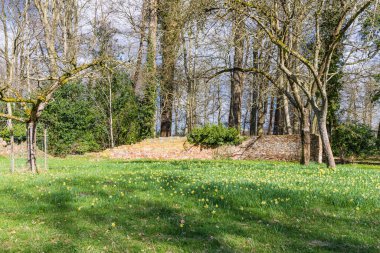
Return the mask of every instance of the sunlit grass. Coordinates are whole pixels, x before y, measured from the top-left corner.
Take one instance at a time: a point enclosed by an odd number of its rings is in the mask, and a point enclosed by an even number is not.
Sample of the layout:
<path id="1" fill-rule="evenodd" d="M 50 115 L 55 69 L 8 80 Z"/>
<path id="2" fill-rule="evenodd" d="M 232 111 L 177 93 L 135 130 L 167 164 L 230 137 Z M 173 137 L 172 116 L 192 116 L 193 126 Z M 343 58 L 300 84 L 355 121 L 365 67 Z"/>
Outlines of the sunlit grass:
<path id="1" fill-rule="evenodd" d="M 290 163 L 235 161 L 173 161 L 169 162 L 141 161 L 127 162 L 102 160 L 96 161 L 81 157 L 72 157 L 64 159 L 51 159 L 48 172 L 33 176 L 28 173 L 8 174 L 8 160 L 0 158 L 0 232 L 1 252 L 188 252 L 380 252 L 380 172 L 378 167 L 342 166 L 335 171 L 320 168 L 315 164 L 307 168 Z M 25 161 L 19 160 L 17 165 L 22 167 Z"/>

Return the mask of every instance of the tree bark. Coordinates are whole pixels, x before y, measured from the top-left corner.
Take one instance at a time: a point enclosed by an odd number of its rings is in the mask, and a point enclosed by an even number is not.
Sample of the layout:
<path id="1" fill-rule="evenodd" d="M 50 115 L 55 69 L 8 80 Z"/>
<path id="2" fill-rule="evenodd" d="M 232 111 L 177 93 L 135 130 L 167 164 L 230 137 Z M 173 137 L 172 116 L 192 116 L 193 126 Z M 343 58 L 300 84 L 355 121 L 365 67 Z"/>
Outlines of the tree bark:
<path id="1" fill-rule="evenodd" d="M 112 87 L 112 80 L 110 74 L 108 74 L 107 80 L 108 78 L 109 92 L 109 113 L 109 122 L 110 140 L 110 146 L 112 150 L 115 146 L 114 135 L 113 127 L 114 129 L 113 122 L 113 104 Z"/>
<path id="2" fill-rule="evenodd" d="M 301 125 L 300 122 L 301 121 L 300 118 L 302 116 L 298 115 L 299 113 L 299 109 L 295 107 L 292 107 L 291 123 L 292 127 L 292 133 L 295 134 L 300 134 Z"/>
<path id="3" fill-rule="evenodd" d="M 142 138 L 149 138 L 155 136 L 156 130 L 155 132 L 156 116 L 157 109 L 156 102 L 157 96 L 156 92 L 157 80 L 157 68 L 156 64 L 157 46 L 157 12 L 158 6 L 157 0 L 149 0 L 148 12 L 149 24 L 149 28 L 147 42 L 146 69 L 146 74 L 145 76 L 146 84 L 144 88 L 143 96 L 141 106 L 141 111 L 143 112 L 141 126 L 140 134 Z"/>
<path id="4" fill-rule="evenodd" d="M 271 99 L 270 106 L 269 119 L 269 123 L 267 133 L 267 135 L 271 135 L 272 134 L 273 120 L 273 116 L 275 108 L 274 107 L 274 97 L 272 94 Z"/>
<path id="5" fill-rule="evenodd" d="M 251 103 L 250 122 L 250 135 L 253 136 L 257 135 L 258 122 L 259 96 L 259 87 L 258 78 L 257 80 L 258 75 L 257 73 L 253 73 L 252 78 L 252 99 Z M 253 67 L 257 69 L 259 68 L 258 63 L 258 54 L 257 50 L 253 50 L 252 56 L 253 58 Z"/>
<path id="6" fill-rule="evenodd" d="M 162 98 L 162 102 L 161 107 L 162 105 L 161 122 L 161 132 L 160 136 L 163 137 L 167 137 L 171 136 L 172 117 L 173 101 L 173 94 L 170 92 L 166 92 L 165 97 Z M 166 86 L 170 89 L 171 87 Z"/>
<path id="7" fill-rule="evenodd" d="M 234 70 L 232 74 L 231 81 L 231 96 L 229 118 L 229 122 L 228 120 L 229 127 L 235 127 L 240 133 L 241 127 L 242 93 L 244 82 L 244 74 L 240 71 Z M 245 28 L 245 24 L 243 16 L 236 10 L 234 10 L 233 19 L 234 48 L 234 68 L 243 68 L 243 64 L 244 46 Z"/>
<path id="8" fill-rule="evenodd" d="M 280 93 L 277 97 L 275 113 L 274 120 L 273 134 L 276 135 L 283 135 L 284 133 L 284 123 L 283 125 L 284 120 L 283 115 L 284 115 L 283 98 L 281 94 Z"/>
<path id="9" fill-rule="evenodd" d="M 327 126 L 327 110 L 317 113 L 317 117 L 320 135 L 321 137 L 323 148 L 325 155 L 326 159 L 326 163 L 329 168 L 336 168 L 336 166 L 334 156 L 332 151 L 328 133 Z"/>
<path id="10" fill-rule="evenodd" d="M 146 14 L 147 4 L 148 0 L 143 0 L 142 10 L 141 15 L 141 21 L 139 29 L 140 31 L 140 36 L 139 47 L 137 55 L 136 68 L 133 77 L 133 83 L 136 95 L 140 88 L 140 78 L 142 61 L 144 45 L 145 36 L 146 20 Z"/>
<path id="11" fill-rule="evenodd" d="M 301 113 L 300 114 L 300 119 L 301 125 L 300 123 L 301 130 L 300 128 L 301 138 L 301 146 L 302 144 L 301 150 L 301 159 L 300 164 L 308 166 L 310 162 L 310 142 L 311 144 L 310 129 L 309 112 L 308 108 L 303 108 Z"/>
<path id="12" fill-rule="evenodd" d="M 252 101 L 251 111 L 250 116 L 250 135 L 253 136 L 257 135 L 257 114 L 258 110 L 257 103 L 257 92 L 255 91 L 253 91 L 252 98 L 255 101 Z"/>
<path id="13" fill-rule="evenodd" d="M 180 24 L 181 20 L 178 20 L 177 13 L 179 10 L 179 0 L 167 0 L 160 2 L 160 10 L 163 12 L 162 21 L 163 34 L 162 39 L 162 68 L 161 103 L 161 107 L 162 111 L 161 116 L 161 137 L 167 137 L 171 136 L 173 102 L 174 102 L 174 89 L 175 85 L 174 81 L 178 46 L 180 43 L 180 35 L 181 29 Z"/>
<path id="14" fill-rule="evenodd" d="M 282 98 L 284 109 L 284 118 L 286 129 L 286 134 L 290 134 L 289 135 L 293 134 L 291 120 L 290 112 L 289 101 L 285 94 L 282 94 L 283 100 Z M 286 89 L 288 89 L 287 86 Z"/>
<path id="15" fill-rule="evenodd" d="M 77 64 L 78 44 L 78 37 L 79 15 L 79 8 L 77 0 L 65 0 L 64 3 L 65 12 L 63 18 L 64 18 L 63 23 L 64 48 L 64 52 L 65 60 L 69 63 L 75 65 Z"/>
<path id="16" fill-rule="evenodd" d="M 222 123 L 222 103 L 223 105 L 222 101 L 221 90 L 221 86 L 220 82 L 218 82 L 217 87 L 217 100 L 218 108 L 217 113 L 218 111 L 217 120 L 218 125 L 221 125 Z"/>
<path id="17" fill-rule="evenodd" d="M 379 123 L 377 135 L 377 146 L 380 151 L 380 121 Z"/>
<path id="18" fill-rule="evenodd" d="M 258 100 L 259 102 L 258 114 L 257 133 L 258 136 L 263 135 L 264 135 L 264 126 L 267 113 L 268 105 L 268 100 L 266 96 L 264 96 L 263 87 L 263 85 L 260 81 L 259 90 L 259 96 Z"/>
<path id="19" fill-rule="evenodd" d="M 48 149 L 47 142 L 48 144 L 47 135 L 47 129 L 45 125 L 44 130 L 44 168 L 46 172 L 48 169 Z"/>
<path id="20" fill-rule="evenodd" d="M 187 91 L 186 112 L 186 133 L 190 133 L 192 130 L 195 124 L 195 105 L 196 107 L 195 98 L 195 81 L 193 76 L 193 78 L 191 77 L 189 65 L 190 65 L 189 58 L 189 54 L 187 48 L 184 31 L 182 33 L 183 55 L 184 70 L 186 78 L 187 84 Z M 189 41 L 190 46 L 189 46 L 191 49 L 191 45 Z"/>
<path id="21" fill-rule="evenodd" d="M 37 121 L 31 121 L 27 123 L 27 138 L 28 158 L 28 162 L 29 168 L 32 173 L 38 173 L 38 170 L 36 162 L 36 133 Z"/>
<path id="22" fill-rule="evenodd" d="M 10 172 L 13 173 L 15 172 L 15 165 L 14 148 L 14 132 L 12 119 L 8 119 L 8 126 L 10 137 Z M 8 115 L 12 116 L 12 105 L 9 103 L 7 103 L 7 107 Z"/>

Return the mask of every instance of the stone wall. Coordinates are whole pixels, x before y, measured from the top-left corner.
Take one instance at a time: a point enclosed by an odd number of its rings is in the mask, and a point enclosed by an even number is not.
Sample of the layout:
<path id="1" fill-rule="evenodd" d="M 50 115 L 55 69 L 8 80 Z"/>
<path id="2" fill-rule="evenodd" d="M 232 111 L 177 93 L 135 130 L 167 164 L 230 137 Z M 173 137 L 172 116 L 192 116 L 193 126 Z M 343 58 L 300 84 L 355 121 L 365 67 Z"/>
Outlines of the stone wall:
<path id="1" fill-rule="evenodd" d="M 299 161 L 301 157 L 301 140 L 299 135 L 266 135 L 262 136 L 258 136 L 250 138 L 237 147 L 222 147 L 215 150 L 215 157 L 229 157 L 233 159 L 252 160 L 266 160 L 289 161 Z M 318 135 L 311 135 L 311 160 L 314 161 L 320 162 L 322 157 L 320 139 Z"/>

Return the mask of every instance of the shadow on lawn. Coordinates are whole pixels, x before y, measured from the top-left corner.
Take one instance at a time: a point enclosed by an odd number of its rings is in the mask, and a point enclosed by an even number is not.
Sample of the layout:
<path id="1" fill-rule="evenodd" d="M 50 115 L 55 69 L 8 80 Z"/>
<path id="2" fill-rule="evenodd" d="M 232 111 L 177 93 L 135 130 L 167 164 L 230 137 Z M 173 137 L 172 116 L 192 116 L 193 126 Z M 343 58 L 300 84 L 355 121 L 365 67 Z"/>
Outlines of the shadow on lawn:
<path id="1" fill-rule="evenodd" d="M 61 240 L 54 242 L 50 238 L 38 245 L 31 245 L 24 251 L 37 252 L 73 252 L 80 251 L 84 245 L 93 243 L 95 248 L 102 249 L 107 245 L 109 252 L 124 252 L 128 249 L 133 252 L 148 248 L 154 251 L 159 247 L 176 247 L 186 252 L 230 252 L 260 250 L 260 244 L 266 246 L 268 251 L 309 252 L 329 251 L 334 252 L 378 252 L 378 247 L 367 245 L 352 237 L 342 237 L 334 234 L 325 227 L 333 225 L 341 226 L 341 234 L 353 229 L 365 231 L 369 221 L 355 221 L 350 218 L 339 218 L 326 215 L 295 205 L 301 201 L 302 195 L 299 191 L 273 189 L 269 184 L 260 188 L 270 189 L 268 196 L 288 197 L 293 201 L 284 206 L 274 207 L 272 211 L 283 214 L 294 220 L 298 217 L 312 217 L 313 227 L 309 224 L 285 223 L 272 218 L 271 215 L 258 209 L 239 209 L 238 200 L 227 199 L 228 204 L 221 204 L 218 210 L 218 217 L 210 216 L 210 212 L 202 209 L 198 202 L 198 196 L 188 196 L 178 199 L 178 203 L 183 200 L 182 207 L 175 207 L 172 200 L 167 200 L 164 196 L 161 200 L 134 198 L 130 202 L 119 200 L 110 200 L 104 191 L 97 189 L 93 195 L 101 199 L 101 202 L 93 207 L 87 207 L 78 212 L 76 205 L 78 199 L 72 193 L 59 186 L 62 182 L 56 181 L 58 188 L 49 195 L 41 198 L 37 204 L 29 192 L 19 192 L 19 197 L 24 201 L 19 205 L 26 221 L 33 216 L 43 218 L 46 227 L 55 229 L 61 235 Z M 229 237 L 240 238 L 247 244 L 233 245 L 225 238 Z M 255 184 L 236 184 L 237 186 L 257 188 Z M 85 194 L 91 191 L 90 187 L 83 186 L 80 190 Z M 211 193 L 206 192 L 203 197 L 216 201 Z M 130 191 L 142 191 L 144 186 L 137 186 Z M 248 245 L 248 238 L 259 244 L 253 245 Z M 197 210 L 187 209 L 183 206 L 196 206 Z M 184 228 L 180 227 L 181 220 L 185 221 Z M 116 227 L 112 227 L 111 223 L 117 223 Z M 281 242 L 276 242 L 276 238 L 280 238 Z M 326 198 L 322 195 L 318 198 Z"/>

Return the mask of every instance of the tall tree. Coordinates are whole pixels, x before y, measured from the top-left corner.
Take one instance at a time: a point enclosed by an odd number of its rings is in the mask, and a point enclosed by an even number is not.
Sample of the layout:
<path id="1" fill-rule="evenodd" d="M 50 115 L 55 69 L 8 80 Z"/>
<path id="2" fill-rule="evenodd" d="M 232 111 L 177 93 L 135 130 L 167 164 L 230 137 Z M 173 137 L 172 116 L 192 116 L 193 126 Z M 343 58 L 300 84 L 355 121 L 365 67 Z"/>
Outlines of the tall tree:
<path id="1" fill-rule="evenodd" d="M 239 132 L 241 128 L 242 100 L 242 97 L 244 81 L 244 73 L 238 70 L 243 68 L 244 56 L 244 44 L 246 35 L 245 32 L 245 17 L 241 12 L 245 9 L 238 5 L 233 5 L 232 16 L 233 23 L 232 28 L 234 52 L 233 61 L 233 65 L 234 69 L 231 75 L 231 94 L 230 107 L 229 118 L 228 123 L 230 127 L 235 127 Z"/>
<path id="2" fill-rule="evenodd" d="M 146 59 L 145 82 L 144 90 L 140 108 L 141 108 L 140 116 L 141 120 L 140 136 L 143 138 L 147 138 L 155 136 L 155 121 L 157 89 L 157 67 L 156 63 L 157 49 L 157 33 L 158 11 L 158 4 L 157 0 L 149 0 L 148 11 L 148 18 L 149 22 L 148 26 L 147 51 Z"/>
<path id="3" fill-rule="evenodd" d="M 163 32 L 162 37 L 162 56 L 161 79 L 161 84 L 160 88 L 161 94 L 161 137 L 167 137 L 172 135 L 172 117 L 175 86 L 175 75 L 177 56 L 180 43 L 180 37 L 183 21 L 182 21 L 180 8 L 181 4 L 180 0 L 165 0 L 160 2 L 159 8 L 162 28 Z"/>

